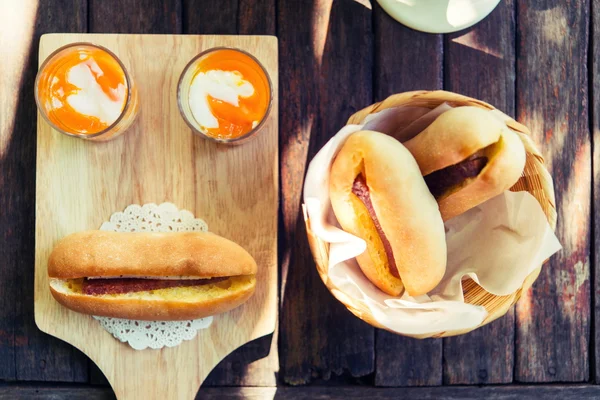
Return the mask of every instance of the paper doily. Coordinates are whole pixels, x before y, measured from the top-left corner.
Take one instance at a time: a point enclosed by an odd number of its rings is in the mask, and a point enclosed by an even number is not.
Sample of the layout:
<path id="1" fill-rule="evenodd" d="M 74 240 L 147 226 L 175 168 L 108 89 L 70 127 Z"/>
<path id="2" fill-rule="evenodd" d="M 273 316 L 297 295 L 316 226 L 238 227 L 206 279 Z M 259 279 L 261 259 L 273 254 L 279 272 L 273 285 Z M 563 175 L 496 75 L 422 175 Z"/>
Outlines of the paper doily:
<path id="1" fill-rule="evenodd" d="M 102 327 L 122 342 L 127 342 L 133 349 L 142 350 L 147 348 L 158 349 L 164 347 L 173 347 L 179 345 L 182 341 L 193 339 L 197 334 L 198 330 L 207 328 L 212 324 L 213 318 L 209 317 L 195 320 L 177 321 L 142 321 L 94 316 L 100 323 Z M 123 212 L 116 212 L 111 216 L 109 221 L 102 224 L 99 230 L 122 232 L 151 232 L 208 231 L 208 225 L 201 219 L 195 218 L 193 214 L 186 210 L 179 210 L 174 204 L 168 203 L 157 204 L 151 203 L 141 206 L 136 204 L 128 206 Z"/>

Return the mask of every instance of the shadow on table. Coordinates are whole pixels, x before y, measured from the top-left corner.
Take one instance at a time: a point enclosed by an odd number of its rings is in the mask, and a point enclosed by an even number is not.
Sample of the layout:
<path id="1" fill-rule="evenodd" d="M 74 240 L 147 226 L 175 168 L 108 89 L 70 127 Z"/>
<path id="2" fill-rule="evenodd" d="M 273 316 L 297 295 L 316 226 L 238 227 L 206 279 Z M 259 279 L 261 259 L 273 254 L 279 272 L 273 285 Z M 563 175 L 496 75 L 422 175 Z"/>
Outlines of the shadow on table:
<path id="1" fill-rule="evenodd" d="M 282 116 L 280 133 L 281 137 L 282 203 L 283 216 L 281 257 L 282 261 L 282 300 L 279 349 L 282 381 L 287 384 L 296 385 L 328 381 L 332 383 L 352 380 L 354 384 L 359 377 L 372 375 L 374 368 L 374 329 L 351 314 L 328 291 L 317 273 L 309 247 L 301 209 L 303 181 L 308 164 L 325 143 L 345 124 L 350 115 L 373 102 L 372 79 L 373 54 L 372 13 L 365 1 L 334 1 L 331 5 L 323 3 L 287 12 L 279 18 L 290 17 L 305 22 L 303 29 L 279 26 L 281 82 Z"/>
<path id="2" fill-rule="evenodd" d="M 273 333 L 257 339 L 242 346 L 231 353 L 220 362 L 210 373 L 201 386 L 200 394 L 203 388 L 215 386 L 241 386 L 245 385 L 244 379 L 249 370 L 256 367 L 251 365 L 256 361 L 266 358 L 269 354 L 272 347 Z M 108 382 L 101 370 L 90 360 L 90 382 L 93 384 L 107 386 Z M 277 376 L 273 376 L 270 380 L 263 382 L 253 382 L 253 386 L 273 386 L 277 380 Z"/>
<path id="3" fill-rule="evenodd" d="M 36 127 L 37 113 L 34 98 L 34 81 L 37 70 L 39 39 L 43 33 L 59 31 L 85 31 L 86 17 L 81 13 L 75 16 L 56 7 L 47 7 L 38 10 L 32 23 L 32 31 L 25 32 L 33 37 L 28 49 L 19 48 L 19 43 L 28 43 L 23 37 L 15 34 L 13 52 L 2 56 L 3 75 L 20 79 L 13 94 L 4 87 L 2 103 L 4 107 L 0 118 L 4 127 L 9 128 L 10 119 L 15 117 L 10 131 L 4 131 L 0 141 L 0 257 L 2 263 L 0 278 L 0 362 L 0 379 L 17 380 L 86 382 L 88 378 L 87 359 L 81 352 L 61 341 L 40 332 L 34 324 L 34 256 L 35 224 Z M 29 14 L 32 5 L 28 3 L 11 10 L 17 18 L 10 19 L 9 25 L 1 28 L 13 32 L 27 30 Z M 14 115 L 7 115 L 10 110 L 14 110 Z M 14 82 L 7 82 L 9 87 Z"/>

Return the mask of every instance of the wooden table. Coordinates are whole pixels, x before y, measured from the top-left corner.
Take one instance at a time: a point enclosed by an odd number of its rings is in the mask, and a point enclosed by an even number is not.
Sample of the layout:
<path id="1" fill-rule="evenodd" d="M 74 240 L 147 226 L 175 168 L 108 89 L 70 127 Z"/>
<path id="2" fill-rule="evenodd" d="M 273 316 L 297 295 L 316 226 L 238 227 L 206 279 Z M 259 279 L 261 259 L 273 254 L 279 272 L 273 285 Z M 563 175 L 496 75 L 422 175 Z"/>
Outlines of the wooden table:
<path id="1" fill-rule="evenodd" d="M 558 1 L 504 0 L 490 16 L 472 29 L 449 35 L 427 35 L 402 27 L 369 1 L 222 0 L 218 1 L 165 0 L 24 0 L 19 2 L 0 0 L 0 399 L 102 399 L 114 396 L 100 372 L 77 350 L 38 331 L 33 320 L 33 285 L 36 119 L 33 91 L 40 34 L 51 32 L 72 32 L 269 34 L 278 36 L 280 56 L 280 121 L 281 211 L 280 220 L 281 312 L 278 332 L 235 351 L 214 370 L 206 382 L 203 398 L 396 398 L 417 399 L 535 398 L 590 399 L 600 397 L 600 324 L 600 253 L 593 250 L 600 247 L 600 218 L 591 218 L 593 210 L 600 210 L 597 173 L 600 167 L 600 146 L 592 146 L 600 136 L 600 35 L 600 0 Z M 328 293 L 318 277 L 307 244 L 300 208 L 302 183 L 307 163 L 353 112 L 399 91 L 444 88 L 488 101 L 530 127 L 555 179 L 559 236 L 565 248 L 546 265 L 534 286 L 504 318 L 462 337 L 418 341 L 379 331 L 355 318 Z"/>

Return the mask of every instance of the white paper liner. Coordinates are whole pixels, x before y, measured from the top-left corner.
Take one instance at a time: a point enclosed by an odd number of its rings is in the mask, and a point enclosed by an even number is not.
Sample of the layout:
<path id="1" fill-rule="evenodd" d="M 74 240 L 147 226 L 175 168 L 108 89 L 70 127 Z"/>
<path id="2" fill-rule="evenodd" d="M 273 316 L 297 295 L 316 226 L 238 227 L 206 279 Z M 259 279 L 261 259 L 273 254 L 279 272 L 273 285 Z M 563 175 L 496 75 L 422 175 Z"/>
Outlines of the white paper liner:
<path id="1" fill-rule="evenodd" d="M 100 322 L 101 326 L 119 340 L 127 343 L 136 350 L 142 350 L 148 348 L 157 349 L 177 346 L 185 340 L 192 340 L 197 334 L 198 330 L 207 328 L 212 324 L 213 318 L 209 317 L 195 320 L 177 321 L 143 321 L 94 316 L 94 318 Z M 155 204 L 151 203 L 141 206 L 136 204 L 128 206 L 123 212 L 116 212 L 111 216 L 109 221 L 102 224 L 99 230 L 122 232 L 151 232 L 208 231 L 208 225 L 201 219 L 195 218 L 193 214 L 186 210 L 180 210 L 173 204 L 169 203 Z"/>
<path id="2" fill-rule="evenodd" d="M 304 200 L 314 235 L 330 245 L 328 275 L 333 285 L 350 297 L 363 301 L 380 324 L 397 333 L 409 335 L 426 335 L 445 331 L 473 329 L 482 323 L 488 314 L 483 307 L 463 303 L 462 278 L 471 277 L 487 291 L 496 295 L 508 295 L 520 288 L 528 275 L 541 265 L 543 261 L 562 248 L 536 199 L 527 192 L 506 192 L 446 222 L 448 254 L 447 270 L 440 284 L 427 295 L 412 298 L 406 294 L 400 297 L 392 297 L 379 290 L 364 276 L 354 258 L 366 250 L 366 243 L 361 239 L 341 230 L 332 210 L 328 190 L 330 166 L 335 156 L 350 134 L 364 129 L 377 130 L 395 137 L 401 141 L 408 140 L 427 127 L 438 116 L 452 107 L 445 103 L 433 110 L 416 107 L 398 107 L 384 110 L 366 117 L 365 125 L 346 125 L 318 152 L 309 165 L 304 188 Z M 503 113 L 491 112 L 498 118 L 505 119 Z"/>

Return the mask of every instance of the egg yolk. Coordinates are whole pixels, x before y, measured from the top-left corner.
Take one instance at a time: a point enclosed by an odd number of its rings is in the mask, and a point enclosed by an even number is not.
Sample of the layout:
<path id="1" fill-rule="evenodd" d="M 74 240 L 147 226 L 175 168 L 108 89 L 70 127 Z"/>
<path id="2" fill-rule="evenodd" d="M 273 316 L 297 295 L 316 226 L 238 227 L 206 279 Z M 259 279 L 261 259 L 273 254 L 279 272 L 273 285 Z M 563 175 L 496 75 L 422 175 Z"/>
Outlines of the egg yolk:
<path id="1" fill-rule="evenodd" d="M 267 76 L 259 64 L 252 58 L 245 54 L 238 51 L 225 49 L 227 50 L 219 50 L 209 53 L 199 61 L 195 74 L 213 71 L 226 71 L 239 73 L 242 79 L 250 83 L 254 89 L 253 94 L 247 97 L 238 96 L 238 106 L 208 95 L 208 103 L 211 113 L 218 121 L 218 128 L 204 128 L 208 135 L 219 138 L 235 138 L 250 132 L 264 118 L 269 105 L 271 93 Z"/>
<path id="2" fill-rule="evenodd" d="M 116 60 L 108 53 L 100 49 L 95 48 L 81 47 L 68 52 L 47 64 L 41 73 L 37 88 L 40 104 L 45 110 L 50 121 L 65 132 L 80 134 L 92 134 L 100 132 L 109 127 L 117 118 L 125 106 L 127 94 L 127 84 L 124 71 Z M 71 72 L 73 68 L 83 67 L 84 74 L 80 81 L 89 78 L 85 83 L 84 87 L 80 87 L 73 83 Z M 97 113 L 95 116 L 93 110 L 97 110 L 108 104 L 113 112 L 117 110 L 116 118 L 106 118 L 106 113 Z M 77 104 L 70 96 L 79 95 L 87 90 L 89 91 L 77 100 Z M 91 86 L 96 91 L 88 90 Z M 89 103 L 94 103 L 91 109 Z M 78 104 L 79 108 L 72 105 Z"/>

